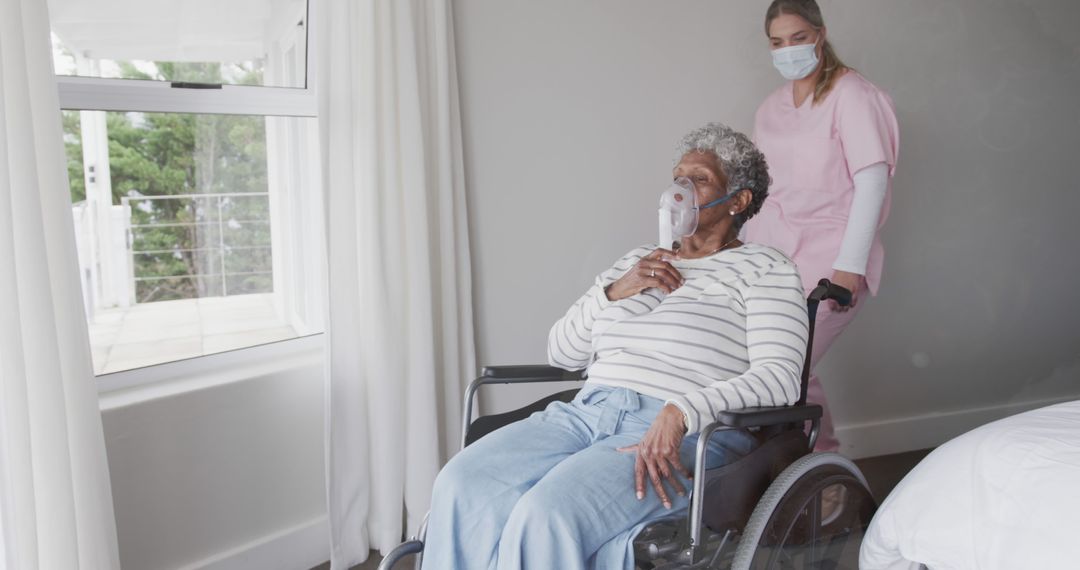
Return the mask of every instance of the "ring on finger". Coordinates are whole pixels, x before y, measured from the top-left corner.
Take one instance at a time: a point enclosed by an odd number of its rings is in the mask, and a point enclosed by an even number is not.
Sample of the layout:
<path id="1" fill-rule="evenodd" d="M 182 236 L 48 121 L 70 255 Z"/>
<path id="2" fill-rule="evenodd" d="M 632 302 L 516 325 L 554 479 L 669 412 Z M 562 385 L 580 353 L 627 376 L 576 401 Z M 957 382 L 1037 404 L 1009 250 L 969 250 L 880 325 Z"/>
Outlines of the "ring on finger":
<path id="1" fill-rule="evenodd" d="M 650 273 L 650 277 L 656 278 L 656 274 L 655 269 L 652 269 Z"/>

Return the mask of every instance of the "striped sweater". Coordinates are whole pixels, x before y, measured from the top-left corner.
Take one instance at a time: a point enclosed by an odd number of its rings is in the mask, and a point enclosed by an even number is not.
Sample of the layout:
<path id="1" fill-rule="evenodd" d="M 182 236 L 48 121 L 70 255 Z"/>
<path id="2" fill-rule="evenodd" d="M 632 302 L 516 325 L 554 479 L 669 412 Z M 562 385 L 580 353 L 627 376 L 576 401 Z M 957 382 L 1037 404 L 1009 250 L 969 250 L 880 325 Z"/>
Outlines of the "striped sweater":
<path id="1" fill-rule="evenodd" d="M 777 250 L 752 243 L 703 258 L 673 261 L 686 283 L 668 296 L 658 289 L 648 289 L 635 296 L 611 302 L 603 290 L 655 249 L 653 245 L 634 249 L 597 277 L 596 282 L 552 328 L 549 335 L 548 358 L 550 365 L 570 370 L 588 369 L 588 382 L 625 388 L 672 403 L 684 412 L 689 434 L 698 432 L 715 419 L 719 411 L 749 407 L 791 405 L 799 398 L 800 375 L 807 344 L 808 320 L 803 288 L 794 263 Z"/>

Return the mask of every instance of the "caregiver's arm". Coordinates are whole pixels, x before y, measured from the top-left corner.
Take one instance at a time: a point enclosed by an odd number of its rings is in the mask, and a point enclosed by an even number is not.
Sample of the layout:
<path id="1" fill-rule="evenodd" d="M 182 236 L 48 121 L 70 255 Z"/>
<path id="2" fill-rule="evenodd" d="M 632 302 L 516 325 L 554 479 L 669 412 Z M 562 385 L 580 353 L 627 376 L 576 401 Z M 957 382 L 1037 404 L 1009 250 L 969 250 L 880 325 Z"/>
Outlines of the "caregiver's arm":
<path id="1" fill-rule="evenodd" d="M 886 195 L 888 180 L 888 165 L 883 161 L 861 169 L 853 175 L 854 195 L 848 220 L 837 258 L 834 262 L 832 269 L 865 275 L 869 254 L 878 225 L 881 211 Z"/>
<path id="2" fill-rule="evenodd" d="M 853 176 L 854 194 L 848 220 L 837 258 L 833 264 L 834 273 L 832 277 L 833 282 L 852 291 L 854 305 L 861 283 L 861 279 L 865 274 L 870 252 L 879 223 L 881 210 L 885 200 L 888 185 L 889 167 L 885 162 L 879 162 L 859 170 Z"/>

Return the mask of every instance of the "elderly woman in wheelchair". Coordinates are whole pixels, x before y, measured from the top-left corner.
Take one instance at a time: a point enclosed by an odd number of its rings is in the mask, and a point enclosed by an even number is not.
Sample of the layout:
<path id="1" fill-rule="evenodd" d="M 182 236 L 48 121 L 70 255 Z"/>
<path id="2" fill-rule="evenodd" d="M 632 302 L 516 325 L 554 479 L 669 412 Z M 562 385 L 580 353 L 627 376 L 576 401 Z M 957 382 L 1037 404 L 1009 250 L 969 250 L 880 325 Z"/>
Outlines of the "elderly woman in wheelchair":
<path id="1" fill-rule="evenodd" d="M 596 278 L 595 282 L 551 329 L 548 344 L 549 364 L 564 370 L 587 370 L 588 380 L 570 401 L 556 400 L 534 414 L 484 435 L 449 461 L 436 480 L 423 549 L 423 568 L 469 569 L 634 568 L 635 537 L 650 523 L 683 519 L 691 505 L 689 490 L 701 493 L 703 471 L 739 461 L 767 441 L 758 425 L 783 422 L 800 438 L 797 455 L 782 461 L 780 469 L 809 450 L 801 421 L 815 419 L 815 414 L 742 418 L 738 412 L 765 408 L 764 414 L 785 412 L 785 407 L 801 402 L 800 376 L 812 330 L 801 282 L 794 264 L 776 249 L 738 241 L 739 227 L 759 210 L 768 193 L 769 175 L 764 157 L 746 136 L 720 124 L 710 124 L 686 134 L 678 147 L 673 189 L 664 194 L 676 213 L 671 247 L 641 246 L 629 252 Z M 691 515 L 688 567 L 701 563 L 701 501 Z M 748 504 L 752 506 L 769 480 L 763 480 Z M 728 426 L 717 427 L 720 418 L 728 418 Z"/>

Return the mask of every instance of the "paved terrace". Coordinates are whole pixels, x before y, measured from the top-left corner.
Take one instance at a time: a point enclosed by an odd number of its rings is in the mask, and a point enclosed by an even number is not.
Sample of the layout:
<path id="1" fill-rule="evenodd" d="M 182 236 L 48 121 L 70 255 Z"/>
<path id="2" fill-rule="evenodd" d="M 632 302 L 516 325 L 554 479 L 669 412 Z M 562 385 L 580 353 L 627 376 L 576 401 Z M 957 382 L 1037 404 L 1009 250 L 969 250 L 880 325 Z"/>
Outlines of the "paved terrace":
<path id="1" fill-rule="evenodd" d="M 278 316 L 274 307 L 272 293 L 145 303 L 130 307 L 98 310 L 89 327 L 95 374 L 104 374 L 216 353 L 295 337 L 297 333 Z"/>

